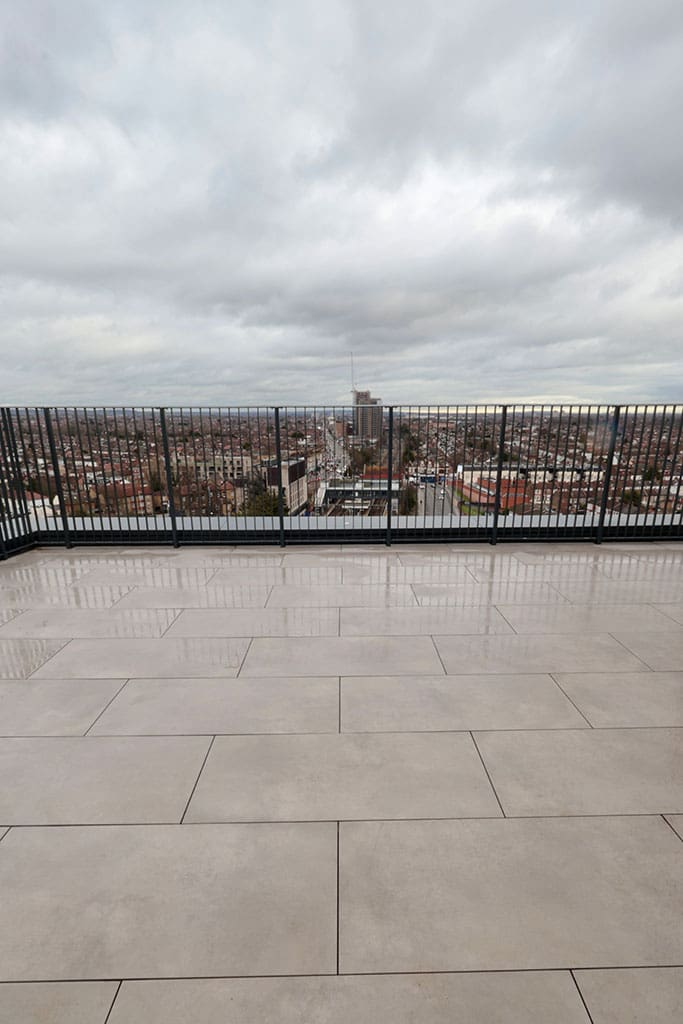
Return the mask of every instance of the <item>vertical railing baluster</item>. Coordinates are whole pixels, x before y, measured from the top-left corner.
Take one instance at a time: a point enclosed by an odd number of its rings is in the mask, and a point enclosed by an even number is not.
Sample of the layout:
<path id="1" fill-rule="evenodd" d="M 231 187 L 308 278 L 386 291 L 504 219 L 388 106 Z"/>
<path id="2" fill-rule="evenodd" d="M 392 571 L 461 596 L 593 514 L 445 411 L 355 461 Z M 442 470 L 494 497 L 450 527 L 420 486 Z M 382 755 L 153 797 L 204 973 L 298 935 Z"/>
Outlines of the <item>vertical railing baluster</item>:
<path id="1" fill-rule="evenodd" d="M 175 506 L 173 494 L 173 484 L 170 455 L 166 422 L 165 408 L 161 407 L 159 410 L 163 452 L 168 495 L 168 507 L 171 523 L 172 543 L 174 548 L 179 548 L 179 543 L 177 529 Z"/>
<path id="2" fill-rule="evenodd" d="M 281 437 L 280 434 L 280 407 L 274 407 L 274 421 L 275 433 L 277 472 L 277 487 L 279 530 L 279 546 L 284 547 L 285 543 L 283 498 L 282 467 Z"/>
<path id="3" fill-rule="evenodd" d="M 55 488 L 58 499 L 63 528 L 65 546 L 69 548 L 73 547 L 70 537 L 68 522 L 65 505 L 64 496 L 59 469 L 57 452 L 49 408 L 44 407 L 43 412 L 51 457 L 55 482 Z"/>
<path id="4" fill-rule="evenodd" d="M 389 405 L 388 414 L 387 460 L 387 521 L 385 542 L 387 547 L 391 545 L 392 515 L 393 464 L 393 429 L 394 407 Z"/>
<path id="5" fill-rule="evenodd" d="M 505 450 L 505 441 L 508 407 L 505 405 L 501 407 L 501 419 L 499 443 L 496 482 L 495 500 L 494 504 L 493 521 L 491 533 L 490 543 L 495 545 L 497 543 L 498 523 L 500 508 L 501 484 Z"/>
<path id="6" fill-rule="evenodd" d="M 596 544 L 601 544 L 603 539 L 605 522 L 612 472 L 621 407 L 615 405 L 610 432 L 610 437 L 603 492 L 601 500 L 600 514 L 595 541 Z"/>

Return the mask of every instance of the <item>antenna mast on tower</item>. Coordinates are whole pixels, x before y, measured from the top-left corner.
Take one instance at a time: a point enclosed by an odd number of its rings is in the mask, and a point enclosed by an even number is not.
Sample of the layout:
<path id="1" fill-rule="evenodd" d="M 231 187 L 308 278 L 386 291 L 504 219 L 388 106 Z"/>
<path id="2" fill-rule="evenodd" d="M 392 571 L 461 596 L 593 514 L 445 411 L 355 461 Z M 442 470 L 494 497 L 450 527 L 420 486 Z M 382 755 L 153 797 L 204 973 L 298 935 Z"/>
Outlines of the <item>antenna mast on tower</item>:
<path id="1" fill-rule="evenodd" d="M 353 397 L 355 398 L 355 385 L 354 368 L 353 351 L 351 351 L 350 354 L 351 383 L 351 392 Z"/>

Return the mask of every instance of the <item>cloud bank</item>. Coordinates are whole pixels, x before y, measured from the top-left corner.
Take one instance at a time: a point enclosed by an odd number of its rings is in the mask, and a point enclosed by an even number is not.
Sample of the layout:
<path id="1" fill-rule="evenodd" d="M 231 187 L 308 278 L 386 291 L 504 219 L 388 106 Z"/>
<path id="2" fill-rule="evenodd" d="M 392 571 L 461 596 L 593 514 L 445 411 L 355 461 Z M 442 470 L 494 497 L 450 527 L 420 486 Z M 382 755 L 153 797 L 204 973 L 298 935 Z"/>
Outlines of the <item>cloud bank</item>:
<path id="1" fill-rule="evenodd" d="M 683 94 L 683 5 L 668 0 L 587 2 L 396 0 L 234 0 L 230 3 L 130 0 L 33 2 L 3 5 L 0 20 L 0 403 L 255 404 L 341 402 L 350 399 L 350 351 L 354 353 L 357 382 L 394 403 L 495 401 L 672 401 L 683 398 L 683 136 L 679 128 Z"/>

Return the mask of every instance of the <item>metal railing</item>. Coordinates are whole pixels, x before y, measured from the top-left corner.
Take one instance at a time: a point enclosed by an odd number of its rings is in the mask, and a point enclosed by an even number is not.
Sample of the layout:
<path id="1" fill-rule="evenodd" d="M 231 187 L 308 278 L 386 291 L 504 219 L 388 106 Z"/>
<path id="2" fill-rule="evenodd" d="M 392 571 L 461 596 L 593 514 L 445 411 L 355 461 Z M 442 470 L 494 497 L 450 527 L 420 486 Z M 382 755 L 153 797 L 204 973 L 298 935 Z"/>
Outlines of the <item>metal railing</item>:
<path id="1" fill-rule="evenodd" d="M 367 406 L 209 408 L 67 407 L 0 408 L 0 558 L 38 544 L 169 543 L 174 544 L 306 543 L 352 541 L 499 541 L 509 539 L 650 539 L 683 537 L 683 405 L 578 406 L 506 405 L 468 406 Z"/>

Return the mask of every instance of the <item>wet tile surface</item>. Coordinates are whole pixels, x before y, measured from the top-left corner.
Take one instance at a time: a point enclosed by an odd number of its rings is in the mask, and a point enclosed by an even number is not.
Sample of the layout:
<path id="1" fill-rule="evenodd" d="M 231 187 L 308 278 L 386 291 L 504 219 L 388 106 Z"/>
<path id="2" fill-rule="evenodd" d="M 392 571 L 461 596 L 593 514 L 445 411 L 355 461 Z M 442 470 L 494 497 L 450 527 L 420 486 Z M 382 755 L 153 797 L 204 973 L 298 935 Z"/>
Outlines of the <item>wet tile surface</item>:
<path id="1" fill-rule="evenodd" d="M 140 677 L 236 676 L 250 642 L 245 639 L 168 638 L 157 640 L 134 639 L 130 640 L 73 640 L 40 671 L 35 673 L 35 678 Z"/>
<path id="2" fill-rule="evenodd" d="M 574 969 L 595 1023 L 680 1017 L 675 979 L 652 969 L 683 963 L 682 892 L 683 546 L 673 544 L 521 544 L 342 545 L 52 548 L 32 551 L 0 564 L 0 885 L 3 896 L 0 979 L 0 1014 L 14 1021 L 104 1021 L 121 980 L 109 1021 L 217 1024 L 233 1016 L 243 1022 L 321 1020 L 365 1023 L 462 1020 L 586 1024 L 589 1019 L 569 970 Z"/>
<path id="3" fill-rule="evenodd" d="M 267 676 L 280 675 L 284 665 L 301 676 L 318 675 L 322 663 L 331 675 L 362 675 L 377 670 L 393 674 L 439 673 L 443 671 L 439 658 L 430 638 L 426 637 L 338 637 L 336 638 L 266 639 L 256 638 L 249 649 L 242 671 L 243 676 Z"/>
<path id="4" fill-rule="evenodd" d="M 647 666 L 609 634 L 596 634 L 583 637 L 561 635 L 543 636 L 469 637 L 437 637 L 435 642 L 447 672 L 454 674 L 481 673 L 541 672 L 639 671 Z"/>

